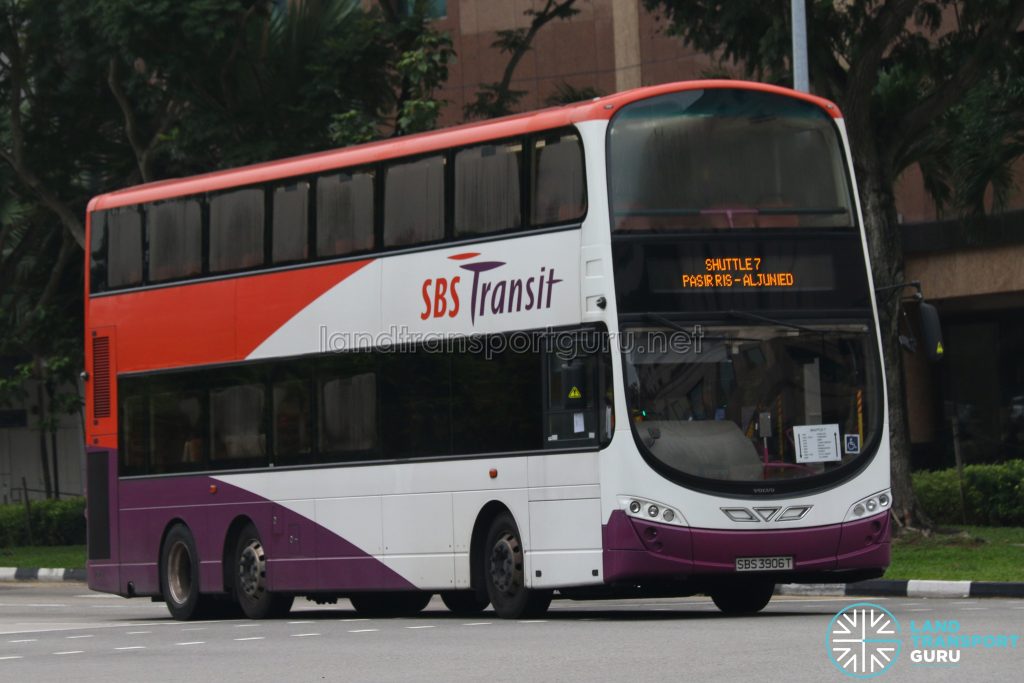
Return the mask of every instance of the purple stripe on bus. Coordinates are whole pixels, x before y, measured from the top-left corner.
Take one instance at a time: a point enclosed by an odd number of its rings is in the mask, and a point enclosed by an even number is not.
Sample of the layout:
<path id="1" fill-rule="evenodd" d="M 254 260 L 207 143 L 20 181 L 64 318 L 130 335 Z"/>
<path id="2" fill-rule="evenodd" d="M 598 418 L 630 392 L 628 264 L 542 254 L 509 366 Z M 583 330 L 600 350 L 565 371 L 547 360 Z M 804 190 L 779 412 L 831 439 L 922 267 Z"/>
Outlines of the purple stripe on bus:
<path id="1" fill-rule="evenodd" d="M 127 595 L 130 582 L 136 595 L 156 595 L 160 593 L 158 567 L 162 533 L 173 520 L 180 520 L 192 530 L 200 559 L 200 584 L 202 592 L 218 592 L 224 589 L 223 570 L 224 544 L 230 525 L 240 517 L 247 517 L 255 524 L 268 551 L 268 587 L 273 590 L 301 592 L 416 589 L 413 585 L 383 563 L 346 540 L 311 520 L 280 505 L 243 489 L 207 476 L 113 481 L 111 490 L 120 492 L 122 510 L 114 513 L 120 531 L 120 567 L 89 562 L 90 586 L 96 589 Z"/>
<path id="2" fill-rule="evenodd" d="M 888 513 L 843 524 L 787 530 L 733 531 L 679 527 L 627 517 L 623 511 L 614 511 L 603 529 L 605 578 L 608 582 L 648 578 L 681 578 L 692 575 L 735 573 L 735 558 L 740 557 L 793 555 L 795 571 L 823 571 L 883 567 L 888 564 L 890 531 Z"/>

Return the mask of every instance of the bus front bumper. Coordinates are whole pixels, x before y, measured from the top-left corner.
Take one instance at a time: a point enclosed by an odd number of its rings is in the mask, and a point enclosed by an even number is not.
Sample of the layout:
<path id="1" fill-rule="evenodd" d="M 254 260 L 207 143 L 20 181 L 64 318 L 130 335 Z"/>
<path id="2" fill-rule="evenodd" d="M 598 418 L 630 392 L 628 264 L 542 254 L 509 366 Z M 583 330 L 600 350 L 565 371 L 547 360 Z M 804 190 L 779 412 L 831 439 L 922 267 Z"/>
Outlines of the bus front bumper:
<path id="1" fill-rule="evenodd" d="M 793 558 L 793 568 L 787 571 L 757 573 L 758 577 L 776 577 L 778 582 L 823 582 L 853 580 L 880 575 L 890 560 L 890 524 L 888 512 L 855 521 L 826 526 L 780 530 L 738 531 L 681 527 L 629 517 L 623 511 L 614 511 L 603 529 L 604 577 L 606 583 L 635 582 L 698 578 L 726 578 L 730 575 L 740 577 L 749 574 L 737 571 L 737 558 L 788 557 Z"/>

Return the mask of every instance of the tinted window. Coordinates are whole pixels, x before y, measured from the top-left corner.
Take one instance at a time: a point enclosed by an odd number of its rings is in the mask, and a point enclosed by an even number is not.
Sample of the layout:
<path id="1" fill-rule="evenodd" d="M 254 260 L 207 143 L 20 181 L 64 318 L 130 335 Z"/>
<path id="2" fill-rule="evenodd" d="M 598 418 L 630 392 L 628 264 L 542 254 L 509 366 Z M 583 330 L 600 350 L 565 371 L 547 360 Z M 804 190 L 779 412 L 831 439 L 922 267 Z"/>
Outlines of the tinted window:
<path id="1" fill-rule="evenodd" d="M 347 454 L 363 453 L 377 449 L 377 385 L 372 355 L 362 355 L 334 360 L 329 368 L 324 368 L 318 381 L 318 411 L 320 419 L 320 449 L 322 453 L 343 456 Z"/>
<path id="2" fill-rule="evenodd" d="M 436 156 L 394 165 L 387 169 L 385 181 L 384 232 L 384 246 L 403 246 L 439 240 L 444 237 L 444 156 Z"/>
<path id="3" fill-rule="evenodd" d="M 171 386 L 155 389 L 151 396 L 150 444 L 151 460 L 149 471 L 153 473 L 165 473 L 200 468 L 205 461 L 206 451 L 202 421 L 203 409 L 203 396 L 197 392 L 184 390 Z"/>
<path id="4" fill-rule="evenodd" d="M 274 463 L 286 464 L 290 461 L 300 461 L 307 460 L 313 449 L 312 423 L 309 382 L 301 377 L 276 380 L 273 385 L 273 423 Z"/>
<path id="5" fill-rule="evenodd" d="M 583 217 L 586 203 L 583 152 L 579 137 L 575 133 L 544 137 L 534 142 L 531 185 L 532 193 L 532 225 L 542 225 L 577 220 Z"/>
<path id="6" fill-rule="evenodd" d="M 214 389 L 210 391 L 210 408 L 211 458 L 224 468 L 262 461 L 266 452 L 266 441 L 264 413 L 265 399 L 265 386 L 261 383 L 246 383 Z"/>
<path id="7" fill-rule="evenodd" d="M 148 405 L 145 395 L 125 395 L 121 401 L 121 436 L 119 444 L 120 452 L 120 473 L 124 475 L 139 474 L 144 472 L 146 468 L 146 458 L 149 450 L 147 441 Z"/>
<path id="8" fill-rule="evenodd" d="M 372 249 L 374 245 L 374 191 L 373 174 L 369 172 L 343 173 L 324 176 L 317 178 L 317 256 L 340 255 Z"/>
<path id="9" fill-rule="evenodd" d="M 91 276 L 90 289 L 92 293 L 103 291 L 107 285 L 107 243 L 106 216 L 105 212 L 94 212 L 91 217 L 90 230 L 90 270 Z"/>
<path id="10" fill-rule="evenodd" d="M 202 269 L 202 215 L 200 202 L 195 199 L 183 199 L 145 206 L 149 256 L 149 281 L 155 282 L 200 274 Z"/>
<path id="11" fill-rule="evenodd" d="M 775 94 L 735 89 L 711 89 L 672 93 L 629 104 L 617 114 L 609 128 L 608 164 L 611 206 L 615 230 L 649 230 L 822 227 L 851 227 L 853 223 L 846 171 L 838 131 L 829 114 L 818 105 Z"/>
<path id="12" fill-rule="evenodd" d="M 536 353 L 519 353 L 507 352 L 489 357 L 482 354 L 460 354 L 452 358 L 452 401 L 453 451 L 457 454 L 480 453 L 537 449 L 541 447 L 542 423 L 541 415 L 542 379 L 541 356 Z"/>
<path id="13" fill-rule="evenodd" d="M 449 355 L 418 351 L 414 353 L 395 353 L 382 356 L 382 377 L 381 430 L 386 457 L 430 456 L 450 453 L 451 445 L 450 429 L 451 419 L 449 410 L 450 394 Z"/>
<path id="14" fill-rule="evenodd" d="M 262 189 L 252 188 L 221 194 L 213 197 L 210 202 L 210 271 L 215 272 L 235 270 L 261 265 L 264 261 L 264 194 Z"/>
<path id="15" fill-rule="evenodd" d="M 106 222 L 108 246 L 108 260 L 107 283 L 110 288 L 140 284 L 142 280 L 143 251 L 141 214 L 136 206 L 106 211 Z"/>
<path id="16" fill-rule="evenodd" d="M 308 255 L 308 212 L 309 182 L 301 182 L 276 188 L 273 193 L 273 238 L 272 243 L 273 263 L 281 263 L 306 259 Z"/>
<path id="17" fill-rule="evenodd" d="M 522 146 L 519 142 L 499 145 L 483 145 L 461 150 L 455 156 L 455 234 L 460 235 L 501 231 L 519 227 L 521 223 L 520 173 L 522 160 Z"/>
<path id="18" fill-rule="evenodd" d="M 546 441 L 548 447 L 556 447 L 560 444 L 580 445 L 571 442 L 593 440 L 598 437 L 598 403 L 604 404 L 598 398 L 599 387 L 596 374 L 597 358 L 592 355 L 578 355 L 572 358 L 563 358 L 553 353 L 549 358 Z"/>

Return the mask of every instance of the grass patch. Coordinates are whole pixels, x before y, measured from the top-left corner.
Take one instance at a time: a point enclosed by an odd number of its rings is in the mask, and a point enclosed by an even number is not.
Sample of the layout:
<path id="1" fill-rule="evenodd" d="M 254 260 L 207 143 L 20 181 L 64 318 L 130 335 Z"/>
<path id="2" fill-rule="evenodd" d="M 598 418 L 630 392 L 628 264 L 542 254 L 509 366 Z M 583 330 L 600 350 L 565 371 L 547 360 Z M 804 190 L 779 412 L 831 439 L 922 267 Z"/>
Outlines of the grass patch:
<path id="1" fill-rule="evenodd" d="M 5 567 L 34 568 L 84 568 L 86 559 L 86 547 L 82 545 L 71 545 L 69 546 L 23 546 L 4 548 L 0 548 L 0 566 Z"/>
<path id="2" fill-rule="evenodd" d="M 958 526 L 952 528 L 953 534 L 935 533 L 929 536 L 906 534 L 893 540 L 891 565 L 883 578 L 890 579 L 972 580 L 979 581 L 1024 582 L 1024 527 L 992 527 Z"/>

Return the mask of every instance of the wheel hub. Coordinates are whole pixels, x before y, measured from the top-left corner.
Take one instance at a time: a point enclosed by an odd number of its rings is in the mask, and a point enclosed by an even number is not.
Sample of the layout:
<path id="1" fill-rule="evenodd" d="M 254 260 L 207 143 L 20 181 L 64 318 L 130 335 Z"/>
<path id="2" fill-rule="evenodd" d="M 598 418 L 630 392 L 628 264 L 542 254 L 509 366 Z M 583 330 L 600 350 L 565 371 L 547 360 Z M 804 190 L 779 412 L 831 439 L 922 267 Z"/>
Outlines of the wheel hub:
<path id="1" fill-rule="evenodd" d="M 490 575 L 492 583 L 497 590 L 504 593 L 512 592 L 517 586 L 522 585 L 522 570 L 519 545 L 514 536 L 507 534 L 497 540 L 491 552 L 490 565 Z"/>
<path id="2" fill-rule="evenodd" d="M 245 546 L 240 554 L 238 579 L 240 588 L 243 595 L 250 599 L 258 599 L 265 590 L 264 583 L 266 572 L 265 554 L 260 542 L 254 539 Z"/>
<path id="3" fill-rule="evenodd" d="M 176 541 L 168 554 L 167 569 L 168 588 L 171 600 L 178 605 L 183 605 L 188 599 L 192 592 L 192 574 L 191 555 L 187 544 L 181 541 Z"/>

